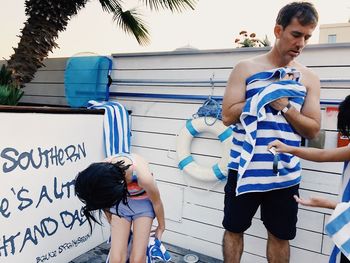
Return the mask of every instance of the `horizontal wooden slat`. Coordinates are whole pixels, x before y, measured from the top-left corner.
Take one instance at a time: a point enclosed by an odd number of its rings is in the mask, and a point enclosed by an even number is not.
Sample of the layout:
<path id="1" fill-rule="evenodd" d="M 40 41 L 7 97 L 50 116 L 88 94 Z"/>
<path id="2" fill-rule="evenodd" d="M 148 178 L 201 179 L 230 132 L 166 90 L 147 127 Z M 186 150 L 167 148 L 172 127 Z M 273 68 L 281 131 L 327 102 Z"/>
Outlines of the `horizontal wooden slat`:
<path id="1" fill-rule="evenodd" d="M 214 84 L 222 82 L 224 87 L 232 68 L 231 66 L 224 68 L 214 68 L 210 69 L 206 68 L 183 68 L 169 69 L 165 68 L 161 69 L 149 69 L 113 70 L 111 76 L 114 81 L 118 82 L 129 81 L 133 80 L 137 82 L 149 83 L 162 81 L 166 82 L 169 81 L 176 82 L 174 81 L 183 82 L 193 82 L 197 81 L 206 82 L 209 86 L 212 80 Z M 329 85 L 332 81 L 336 84 L 342 80 L 349 80 L 350 76 L 350 66 L 336 67 L 328 66 L 330 67 L 313 67 L 312 69 L 320 79 L 323 84 Z"/>
<path id="2" fill-rule="evenodd" d="M 346 84 L 348 85 L 346 89 L 336 89 L 338 88 L 330 89 L 321 89 L 321 100 L 324 99 L 325 99 L 344 100 L 347 94 L 350 94 L 350 83 Z"/>
<path id="3" fill-rule="evenodd" d="M 178 246 L 187 248 L 191 250 L 192 251 L 201 253 L 206 255 L 210 255 L 212 257 L 217 258 L 222 260 L 221 244 L 218 244 L 199 239 L 174 231 L 165 231 L 162 238 L 165 242 L 173 244 Z"/>
<path id="4" fill-rule="evenodd" d="M 196 87 L 191 85 L 182 87 L 181 86 L 175 87 L 170 87 L 165 85 L 157 86 L 152 86 L 152 84 L 149 86 L 124 86 L 112 85 L 109 92 L 126 93 L 133 93 L 137 94 L 138 93 L 151 94 L 155 93 L 156 94 L 182 94 L 199 95 L 203 95 L 208 97 L 209 95 L 216 96 L 223 96 L 225 87 L 214 87 L 213 89 L 210 87 Z"/>
<path id="5" fill-rule="evenodd" d="M 141 54 L 138 56 L 130 56 L 118 55 L 114 57 L 114 63 L 113 68 L 118 69 L 148 69 L 171 68 L 212 68 L 231 67 L 235 65 L 239 60 L 246 59 L 252 56 L 266 52 L 266 49 L 247 50 L 247 49 L 242 52 L 237 52 L 237 50 L 226 50 L 218 52 L 207 53 L 195 52 L 184 54 L 180 54 L 176 52 L 168 52 L 162 56 L 154 55 Z"/>
<path id="6" fill-rule="evenodd" d="M 68 106 L 67 102 L 65 97 L 47 97 L 33 96 L 27 95 L 29 96 L 24 95 L 20 101 L 20 102 L 24 103 L 28 103 L 46 105 L 59 105 Z"/>
<path id="7" fill-rule="evenodd" d="M 64 70 L 52 69 L 45 68 L 36 72 L 34 79 L 30 82 L 33 84 L 38 83 L 53 83 L 51 82 L 58 83 L 63 83 L 64 81 Z"/>
<path id="8" fill-rule="evenodd" d="M 28 96 L 33 95 L 45 97 L 46 96 L 54 96 L 65 97 L 65 89 L 64 84 L 56 83 L 52 84 L 52 83 L 41 84 L 29 83 L 23 89 L 25 96 Z"/>
<path id="9" fill-rule="evenodd" d="M 195 104 L 193 103 L 170 102 L 152 101 L 140 101 L 124 100 L 120 100 L 121 102 L 127 109 L 132 111 L 134 115 L 153 117 L 172 118 L 188 119 L 192 117 L 193 114 L 197 112 L 198 109 L 202 103 Z"/>
<path id="10" fill-rule="evenodd" d="M 46 70 L 59 70 L 64 71 L 65 67 L 66 67 L 66 63 L 68 59 L 67 57 L 63 57 L 61 58 L 55 58 L 45 59 L 43 62 L 45 66 L 45 67 L 40 68 L 39 70 L 45 71 Z"/>
<path id="11" fill-rule="evenodd" d="M 184 69 L 156 69 L 134 70 L 114 70 L 111 75 L 112 79 L 118 81 L 131 79 L 134 80 L 176 80 L 185 82 L 188 81 L 195 81 L 197 80 L 210 82 L 211 77 L 213 81 L 218 80 L 227 80 L 230 73 L 232 69 L 232 67 L 217 69 L 216 68 L 210 69 L 192 69 L 188 68 Z"/>
<path id="12" fill-rule="evenodd" d="M 152 133 L 137 132 L 133 132 L 132 144 L 143 147 L 148 147 L 176 151 L 176 140 L 178 140 L 178 137 L 171 135 Z M 221 158 L 221 156 L 223 149 L 222 143 L 217 139 L 213 139 L 209 140 L 201 136 L 201 138 L 193 138 L 191 146 L 190 144 L 191 149 L 191 153 L 199 155 L 205 155 L 217 157 Z M 204 137 L 207 134 L 203 134 Z M 205 151 L 203 149 L 209 149 Z"/>
<path id="13" fill-rule="evenodd" d="M 290 262 L 293 263 L 308 263 L 312 262 L 323 263 L 328 263 L 329 261 L 329 256 L 324 254 L 314 252 L 298 248 L 296 248 L 292 246 L 290 254 L 291 254 Z"/>
<path id="14" fill-rule="evenodd" d="M 187 174 L 182 172 L 176 167 L 172 167 L 155 164 L 151 163 L 150 167 L 155 176 L 157 180 L 164 182 L 168 182 L 190 188 L 198 188 L 203 189 L 207 191 L 212 191 L 219 192 L 223 193 L 223 189 L 226 181 L 220 182 L 203 182 L 192 177 Z"/>
<path id="15" fill-rule="evenodd" d="M 335 195 L 338 194 L 340 185 L 341 183 L 341 175 L 337 174 L 331 174 L 323 172 L 319 172 L 319 171 L 316 172 L 308 170 L 303 170 L 302 173 L 302 177 L 301 188 L 309 190 L 311 190 L 319 192 L 325 192 L 330 193 Z"/>
<path id="16" fill-rule="evenodd" d="M 133 130 L 141 132 L 141 131 L 146 132 L 156 132 L 177 135 L 181 129 L 185 126 L 185 120 L 183 119 L 175 119 L 163 118 L 153 117 L 143 116 L 137 115 L 133 112 L 131 116 L 132 120 L 132 128 Z"/>

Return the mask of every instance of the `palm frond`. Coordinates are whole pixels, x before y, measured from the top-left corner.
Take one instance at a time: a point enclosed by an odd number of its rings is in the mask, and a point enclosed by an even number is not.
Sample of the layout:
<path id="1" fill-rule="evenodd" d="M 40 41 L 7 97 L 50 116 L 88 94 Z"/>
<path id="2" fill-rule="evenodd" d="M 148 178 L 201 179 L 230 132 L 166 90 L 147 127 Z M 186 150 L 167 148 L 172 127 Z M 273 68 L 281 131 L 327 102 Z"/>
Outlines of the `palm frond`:
<path id="1" fill-rule="evenodd" d="M 139 16 L 139 15 L 136 10 L 137 9 L 132 9 L 124 11 L 120 8 L 114 12 L 113 20 L 116 21 L 117 24 L 123 31 L 128 33 L 134 35 L 137 41 L 140 45 L 144 45 L 148 44 L 150 40 L 150 36 L 147 28 L 144 22 Z"/>
<path id="2" fill-rule="evenodd" d="M 164 9 L 168 9 L 173 12 L 175 11 L 180 12 L 189 8 L 193 10 L 197 0 L 141 0 L 142 2 L 152 10 L 154 10 L 158 11 L 160 8 Z"/>
<path id="3" fill-rule="evenodd" d="M 149 43 L 150 39 L 149 33 L 144 21 L 140 17 L 135 8 L 134 9 L 123 11 L 121 4 L 122 1 L 118 0 L 99 0 L 103 10 L 109 13 L 113 13 L 113 19 L 122 30 L 127 33 L 132 34 L 140 45 L 145 45 Z"/>
<path id="4" fill-rule="evenodd" d="M 116 13 L 116 10 L 121 9 L 122 9 L 121 5 L 121 1 L 117 0 L 99 0 L 99 1 L 101 5 L 103 10 L 108 12 L 109 13 Z"/>

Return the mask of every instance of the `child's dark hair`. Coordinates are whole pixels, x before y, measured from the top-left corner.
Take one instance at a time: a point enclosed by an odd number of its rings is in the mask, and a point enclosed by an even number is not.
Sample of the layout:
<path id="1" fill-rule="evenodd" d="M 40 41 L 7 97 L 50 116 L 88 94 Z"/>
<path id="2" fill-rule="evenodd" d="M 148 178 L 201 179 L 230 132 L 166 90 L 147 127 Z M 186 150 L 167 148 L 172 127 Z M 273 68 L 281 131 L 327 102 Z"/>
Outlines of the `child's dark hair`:
<path id="1" fill-rule="evenodd" d="M 297 18 L 298 22 L 303 26 L 314 24 L 316 25 L 318 21 L 318 14 L 312 3 L 306 2 L 292 2 L 283 7 L 279 12 L 277 17 L 276 22 L 277 25 L 281 25 L 284 29 L 291 23 L 293 18 Z"/>
<path id="2" fill-rule="evenodd" d="M 85 204 L 82 209 L 83 212 L 88 221 L 91 232 L 92 230 L 92 221 L 101 225 L 101 220 L 98 221 L 94 216 L 94 212 L 98 209 L 100 214 L 99 217 L 101 217 L 101 210 L 108 209 L 113 206 L 118 206 L 120 202 L 127 204 L 127 198 L 129 194 L 127 188 L 127 184 L 125 178 L 125 172 L 131 165 L 124 165 L 124 161 L 120 161 L 116 163 L 101 162 L 92 164 L 83 171 L 79 172 L 75 180 L 75 192 L 79 199 Z"/>
<path id="3" fill-rule="evenodd" d="M 349 95 L 340 103 L 339 108 L 337 124 L 338 131 L 344 136 L 348 137 L 350 140 L 350 95 Z"/>

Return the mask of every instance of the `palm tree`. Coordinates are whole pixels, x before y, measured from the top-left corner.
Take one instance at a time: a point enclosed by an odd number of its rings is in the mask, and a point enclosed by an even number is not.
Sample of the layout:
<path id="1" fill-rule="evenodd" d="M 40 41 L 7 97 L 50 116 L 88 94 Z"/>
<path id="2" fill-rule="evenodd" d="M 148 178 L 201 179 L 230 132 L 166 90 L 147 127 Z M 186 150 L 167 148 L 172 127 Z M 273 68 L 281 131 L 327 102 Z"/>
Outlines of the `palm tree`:
<path id="1" fill-rule="evenodd" d="M 8 68 L 12 73 L 12 78 L 14 83 L 21 87 L 32 80 L 38 68 L 43 66 L 42 60 L 47 57 L 49 52 L 58 46 L 56 41 L 58 37 L 58 33 L 65 30 L 71 17 L 77 14 L 83 8 L 89 0 L 25 0 L 25 12 L 28 18 L 24 25 L 24 27 L 21 31 L 22 34 L 17 48 L 14 48 L 14 53 L 10 58 L 8 62 Z M 136 9 L 124 10 L 122 6 L 123 0 L 98 0 L 102 6 L 103 10 L 113 14 L 113 19 L 124 31 L 133 35 L 141 46 L 149 43 L 149 33 L 137 10 Z M 194 5 L 197 0 L 138 0 L 152 10 L 166 9 L 180 12 L 188 8 L 194 9 Z"/>

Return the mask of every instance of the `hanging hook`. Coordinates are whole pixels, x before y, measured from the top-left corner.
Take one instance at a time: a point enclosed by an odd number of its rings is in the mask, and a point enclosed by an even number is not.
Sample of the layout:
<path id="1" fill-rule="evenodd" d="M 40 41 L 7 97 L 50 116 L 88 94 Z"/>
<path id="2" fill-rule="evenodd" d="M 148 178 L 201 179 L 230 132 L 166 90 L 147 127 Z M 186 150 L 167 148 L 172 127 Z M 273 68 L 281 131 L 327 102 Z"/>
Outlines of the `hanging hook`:
<path id="1" fill-rule="evenodd" d="M 210 100 L 213 95 L 214 93 L 214 88 L 215 82 L 214 81 L 215 77 L 215 73 L 213 71 L 212 76 L 210 79 L 211 89 L 211 93 L 209 97 Z"/>

